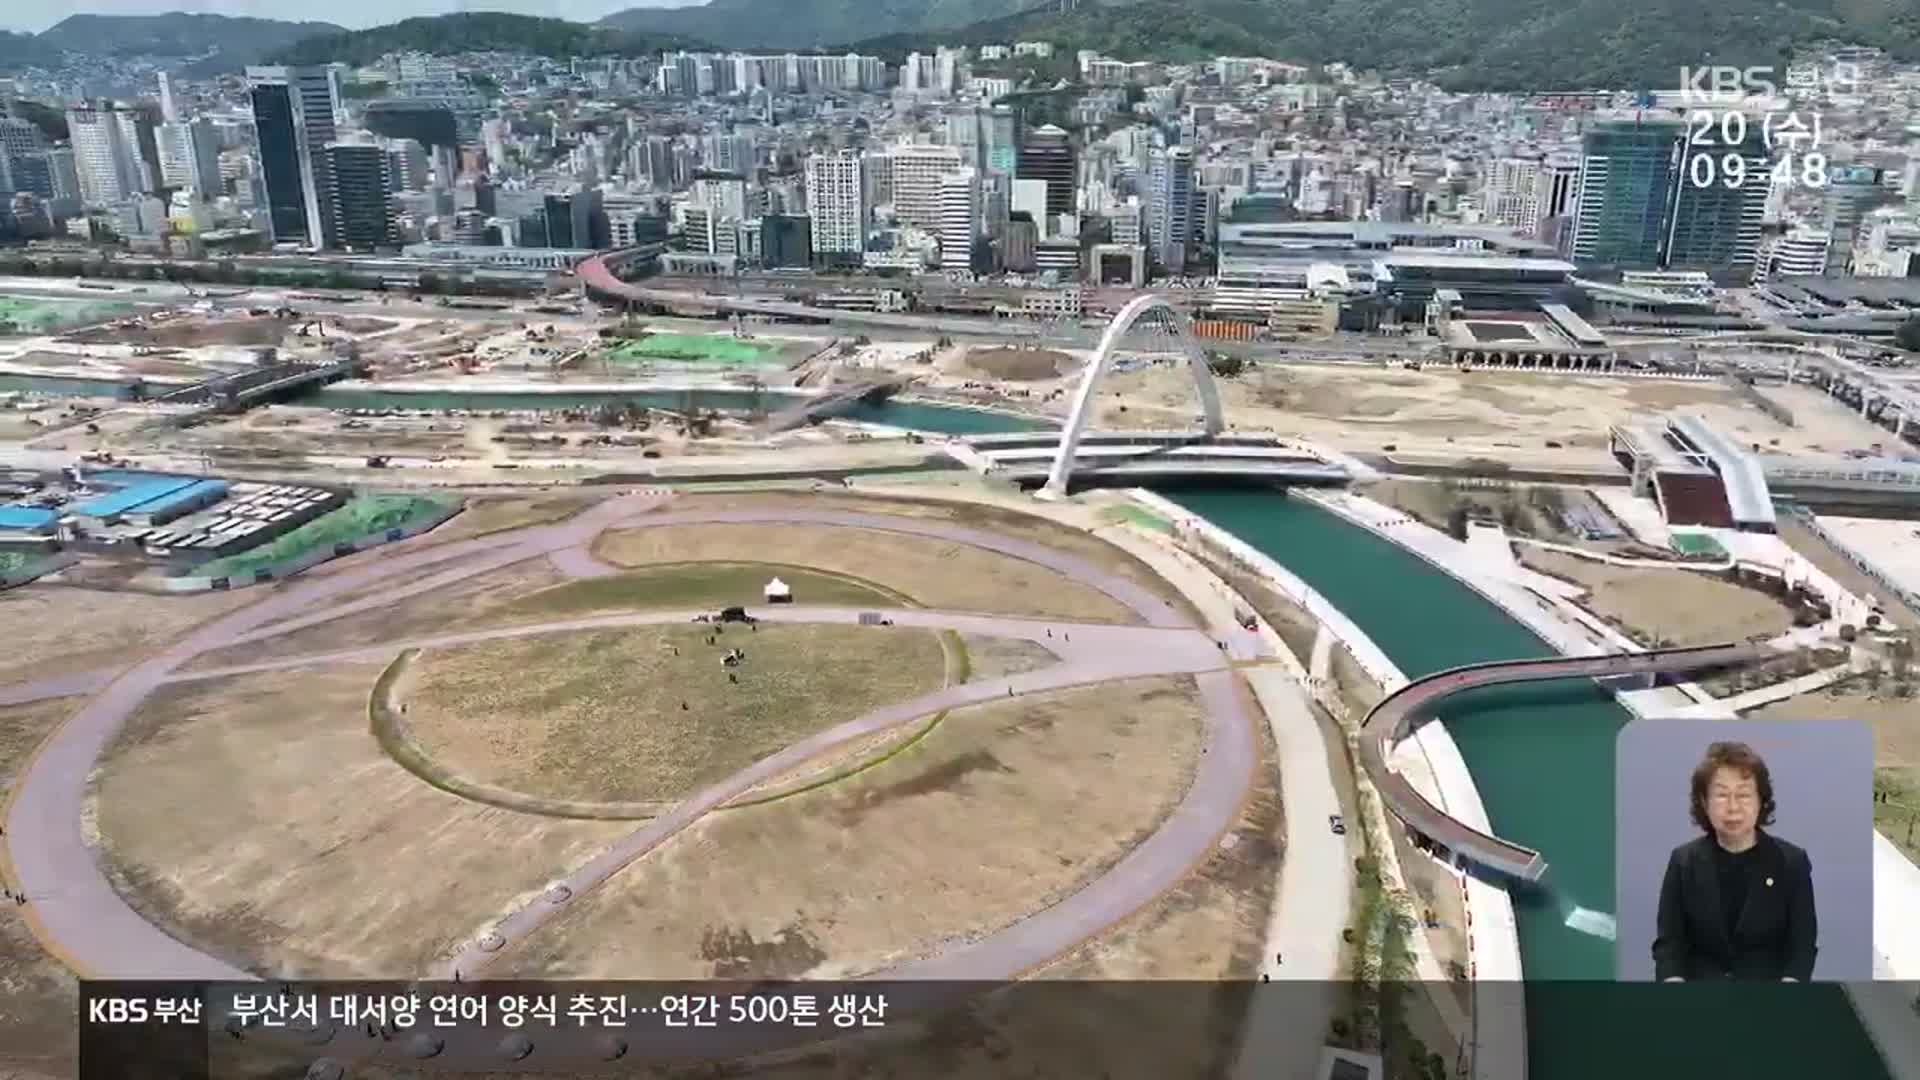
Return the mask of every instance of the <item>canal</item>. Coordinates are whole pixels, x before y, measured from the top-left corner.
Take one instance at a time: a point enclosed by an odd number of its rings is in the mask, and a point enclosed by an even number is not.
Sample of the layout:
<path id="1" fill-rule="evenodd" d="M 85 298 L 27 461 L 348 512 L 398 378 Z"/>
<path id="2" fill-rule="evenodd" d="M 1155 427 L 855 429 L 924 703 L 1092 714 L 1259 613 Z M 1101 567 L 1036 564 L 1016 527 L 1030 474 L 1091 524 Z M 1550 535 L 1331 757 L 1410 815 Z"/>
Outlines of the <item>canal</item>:
<path id="1" fill-rule="evenodd" d="M 1449 700 L 1439 712 L 1466 761 L 1497 833 L 1541 851 L 1551 867 L 1540 888 L 1513 891 L 1527 989 L 1530 1080 L 1602 1080 L 1728 1076 L 1746 1079 L 1826 1076 L 1882 1080 L 1888 1075 L 1840 987 L 1613 985 L 1613 945 L 1602 929 L 1614 907 L 1614 736 L 1632 716 L 1589 680 L 1476 690 Z M 1187 492 L 1166 493 L 1295 572 L 1353 620 L 1411 678 L 1479 661 L 1553 655 L 1550 648 L 1476 592 L 1397 546 L 1313 506 L 1274 494 Z"/>

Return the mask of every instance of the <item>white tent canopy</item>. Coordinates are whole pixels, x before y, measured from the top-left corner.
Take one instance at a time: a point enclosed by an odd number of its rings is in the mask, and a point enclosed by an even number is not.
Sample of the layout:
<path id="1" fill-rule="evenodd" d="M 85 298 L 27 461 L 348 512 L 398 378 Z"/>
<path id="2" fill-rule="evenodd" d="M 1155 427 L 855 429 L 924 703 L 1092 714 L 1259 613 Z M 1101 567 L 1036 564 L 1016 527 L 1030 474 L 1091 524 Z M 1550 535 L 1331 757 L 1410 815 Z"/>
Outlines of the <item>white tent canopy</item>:
<path id="1" fill-rule="evenodd" d="M 789 586 L 776 576 L 768 582 L 764 589 L 764 596 L 768 601 L 791 599 L 791 590 Z"/>

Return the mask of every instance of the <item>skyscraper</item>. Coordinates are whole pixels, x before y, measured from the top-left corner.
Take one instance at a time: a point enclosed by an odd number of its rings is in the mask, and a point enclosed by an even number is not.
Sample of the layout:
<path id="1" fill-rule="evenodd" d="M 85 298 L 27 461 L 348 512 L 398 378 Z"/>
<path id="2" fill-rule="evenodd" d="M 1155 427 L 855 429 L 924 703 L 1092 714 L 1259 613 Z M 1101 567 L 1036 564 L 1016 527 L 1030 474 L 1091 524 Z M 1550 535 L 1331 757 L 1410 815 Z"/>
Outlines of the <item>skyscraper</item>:
<path id="1" fill-rule="evenodd" d="M 88 106 L 69 110 L 67 115 L 70 139 L 82 199 L 90 205 L 103 206 L 120 202 L 148 190 L 147 177 L 134 147 L 125 138 L 130 127 L 137 133 L 138 125 L 123 125 L 114 108 Z"/>
<path id="2" fill-rule="evenodd" d="M 868 210 L 863 191 L 861 157 L 857 150 L 843 149 L 809 156 L 805 166 L 807 198 L 812 234 L 812 247 L 815 255 L 831 262 L 857 261 L 864 249 Z"/>
<path id="3" fill-rule="evenodd" d="M 1544 169 L 1541 161 L 1532 158 L 1509 157 L 1497 159 L 1490 163 L 1483 187 L 1483 204 L 1486 219 L 1529 236 L 1538 232 L 1541 214 L 1539 181 Z"/>
<path id="4" fill-rule="evenodd" d="M 1686 131 L 1676 120 L 1603 121 L 1585 135 L 1572 252 L 1578 261 L 1644 268 L 1660 267 L 1676 180 L 1679 174 L 1679 144 Z"/>
<path id="5" fill-rule="evenodd" d="M 394 205 L 390 200 L 390 161 L 384 148 L 368 143 L 333 143 L 324 148 L 332 183 L 329 188 L 331 231 L 335 246 L 352 250 L 366 251 L 394 244 L 397 240 Z"/>
<path id="6" fill-rule="evenodd" d="M 159 99 L 162 121 L 166 123 L 176 123 L 180 118 L 174 94 L 170 75 L 163 71 L 158 74 L 158 83 Z"/>
<path id="7" fill-rule="evenodd" d="M 1033 131 L 1020 146 L 1016 168 L 1017 178 L 1044 180 L 1047 185 L 1046 211 L 1050 215 L 1075 213 L 1077 181 L 1077 164 L 1069 133 L 1055 125 L 1045 125 Z"/>
<path id="8" fill-rule="evenodd" d="M 162 123 L 156 134 L 160 158 L 161 175 L 165 186 L 176 189 L 190 188 L 206 198 L 217 195 L 223 191 L 218 169 L 219 138 L 211 124 L 203 120 Z"/>
<path id="9" fill-rule="evenodd" d="M 982 231 L 982 194 L 979 174 L 974 168 L 962 168 L 940 176 L 938 183 L 939 222 L 937 234 L 940 246 L 940 269 L 945 270 L 967 270 L 972 268 L 972 254 L 975 241 Z"/>
<path id="10" fill-rule="evenodd" d="M 1580 159 L 1578 155 L 1558 152 L 1549 155 L 1536 177 L 1535 201 L 1537 208 L 1537 223 L 1532 236 L 1564 252 L 1570 247 L 1572 236 L 1571 223 L 1577 201 L 1580 172 Z"/>
<path id="11" fill-rule="evenodd" d="M 1723 132 L 1716 130 L 1713 143 L 1687 141 L 1678 147 L 1669 228 L 1660 265 L 1665 268 L 1751 275 L 1758 258 L 1772 169 L 1771 153 L 1756 119 L 1738 144 L 1726 144 Z"/>
<path id="12" fill-rule="evenodd" d="M 1195 203 L 1192 150 L 1186 146 L 1152 150 L 1150 161 L 1148 210 L 1148 229 L 1151 252 L 1154 262 L 1172 274 L 1184 273 L 1192 245 L 1195 224 L 1192 211 Z"/>
<path id="13" fill-rule="evenodd" d="M 986 170 L 1010 178 L 1014 176 L 1017 167 L 1019 140 L 1019 115 L 1011 106 L 995 105 L 989 108 L 983 119 L 982 139 Z"/>
<path id="14" fill-rule="evenodd" d="M 1853 253 L 1861 223 L 1872 210 L 1898 201 L 1897 191 L 1886 184 L 1885 170 L 1879 167 L 1864 165 L 1847 165 L 1830 168 L 1826 187 L 1822 194 L 1821 227 L 1831 236 L 1823 273 L 1830 276 L 1853 274 Z"/>
<path id="15" fill-rule="evenodd" d="M 339 101 L 337 73 L 327 67 L 248 67 L 247 73 L 274 242 L 334 247 L 331 182 L 326 146 L 335 140 L 335 112 Z"/>

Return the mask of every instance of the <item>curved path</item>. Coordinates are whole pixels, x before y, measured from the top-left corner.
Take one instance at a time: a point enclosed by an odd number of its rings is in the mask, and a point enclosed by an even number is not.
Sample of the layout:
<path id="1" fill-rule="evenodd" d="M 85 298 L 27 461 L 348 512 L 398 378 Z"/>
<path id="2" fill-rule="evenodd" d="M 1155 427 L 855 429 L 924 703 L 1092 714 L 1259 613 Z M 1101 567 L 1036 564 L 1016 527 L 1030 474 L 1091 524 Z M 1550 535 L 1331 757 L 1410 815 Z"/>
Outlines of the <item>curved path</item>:
<path id="1" fill-rule="evenodd" d="M 1388 764 L 1393 746 L 1408 733 L 1413 718 L 1443 698 L 1473 688 L 1519 682 L 1580 677 L 1597 678 L 1691 670 L 1749 663 L 1773 653 L 1764 643 L 1738 643 L 1586 657 L 1565 657 L 1487 662 L 1450 669 L 1407 683 L 1377 704 L 1364 721 L 1359 745 L 1361 763 L 1390 811 L 1414 831 L 1484 867 L 1515 878 L 1534 882 L 1544 875 L 1548 865 L 1537 851 L 1480 831 L 1452 817 L 1426 799 Z"/>
<path id="2" fill-rule="evenodd" d="M 220 674 L 178 670 L 205 651 L 279 635 L 416 595 L 511 563 L 587 546 L 605 528 L 704 523 L 824 524 L 889 531 L 985 548 L 1056 570 L 1123 603 L 1148 625 L 1098 625 L 913 609 L 888 611 L 897 624 L 939 626 L 1046 641 L 1066 659 L 1047 669 L 960 685 L 882 709 L 822 732 L 727 779 L 618 841 L 560 879 L 575 898 L 736 794 L 835 745 L 957 705 L 1079 684 L 1178 672 L 1194 675 L 1207 706 L 1205 741 L 1193 783 L 1163 825 L 1110 870 L 1065 900 L 999 931 L 876 977 L 911 981 L 1012 978 L 1050 960 L 1156 899 L 1210 854 L 1219 836 L 1232 826 L 1251 787 L 1259 753 L 1251 715 L 1230 669 L 1248 650 L 1237 640 L 1228 652 L 1145 587 L 1044 545 L 935 520 L 833 511 L 649 513 L 662 499 L 628 495 L 598 505 L 568 521 L 427 548 L 284 587 L 259 602 L 197 629 L 174 646 L 120 674 L 52 735 L 25 767 L 6 811 L 7 841 L 16 875 L 34 902 L 26 909 L 39 940 L 77 972 L 93 977 L 252 980 L 258 977 L 173 939 L 135 913 L 108 883 L 80 829 L 88 775 L 127 717 L 159 685 Z M 488 951 L 468 949 L 447 972 L 476 970 L 480 960 L 537 928 L 565 904 L 541 900 L 507 915 L 485 938 Z M 655 612 L 421 639 L 423 645 L 657 620 Z M 393 653 L 409 644 L 396 642 L 370 648 L 226 669 L 230 673 Z M 769 619 L 857 622 L 857 608 L 767 609 Z M 349 1056 L 404 1058 L 412 1047 L 376 1043 Z M 467 1047 L 478 1059 L 499 1060 L 490 1042 Z M 1078 639 L 1043 637 L 1049 628 L 1065 628 Z M 326 606 L 346 592 L 374 593 Z"/>

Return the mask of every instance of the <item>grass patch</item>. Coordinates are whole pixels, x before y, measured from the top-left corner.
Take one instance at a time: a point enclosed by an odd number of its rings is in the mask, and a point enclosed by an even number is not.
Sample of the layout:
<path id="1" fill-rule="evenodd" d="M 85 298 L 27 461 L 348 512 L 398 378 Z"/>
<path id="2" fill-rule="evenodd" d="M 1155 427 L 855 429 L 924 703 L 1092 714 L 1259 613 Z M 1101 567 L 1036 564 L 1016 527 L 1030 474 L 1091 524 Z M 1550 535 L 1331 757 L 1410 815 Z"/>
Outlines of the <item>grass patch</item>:
<path id="1" fill-rule="evenodd" d="M 609 350 L 608 359 L 623 363 L 638 363 L 658 359 L 686 360 L 712 363 L 745 365 L 763 363 L 771 350 L 750 342 L 726 336 L 655 333 L 638 340 L 624 342 Z"/>
<path id="2" fill-rule="evenodd" d="M 1920 863 L 1920 771 L 1896 767 L 1881 767 L 1876 770 L 1874 785 L 1875 827 L 1901 850 L 1911 860 Z"/>
<path id="3" fill-rule="evenodd" d="M 735 627 L 708 642 L 709 626 L 678 625 L 512 639 L 426 652 L 414 662 L 410 686 L 398 689 L 407 724 L 425 754 L 458 774 L 532 796 L 564 800 L 641 802 L 681 798 L 817 731 L 885 705 L 930 692 L 946 681 L 947 665 L 940 636 L 932 632 L 837 626 L 762 625 L 756 632 Z M 724 651 L 737 645 L 748 653 L 745 662 L 730 671 L 720 663 Z"/>
<path id="4" fill-rule="evenodd" d="M 1164 518 L 1136 504 L 1124 503 L 1103 509 L 1100 516 L 1103 523 L 1116 525 L 1131 524 L 1152 531 L 1170 535 L 1173 531 L 1172 524 Z"/>
<path id="5" fill-rule="evenodd" d="M 900 606 L 905 598 L 879 585 L 844 576 L 787 564 L 730 562 L 684 562 L 653 566 L 605 577 L 574 581 L 537 592 L 508 604 L 505 610 L 513 614 L 564 615 L 610 609 L 624 610 L 667 607 L 763 604 L 765 583 L 777 576 L 791 587 L 796 604 Z"/>
<path id="6" fill-rule="evenodd" d="M 378 494 L 354 497 L 343 506 L 266 543 L 243 552 L 210 561 L 194 569 L 195 576 L 218 577 L 250 574 L 342 543 L 351 542 L 446 513 L 452 504 L 448 500 L 414 495 Z"/>

